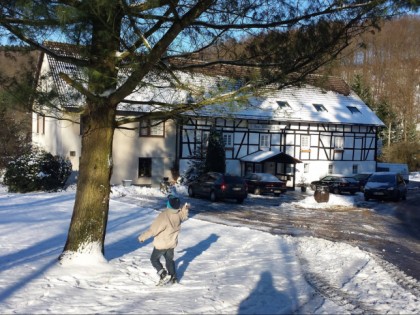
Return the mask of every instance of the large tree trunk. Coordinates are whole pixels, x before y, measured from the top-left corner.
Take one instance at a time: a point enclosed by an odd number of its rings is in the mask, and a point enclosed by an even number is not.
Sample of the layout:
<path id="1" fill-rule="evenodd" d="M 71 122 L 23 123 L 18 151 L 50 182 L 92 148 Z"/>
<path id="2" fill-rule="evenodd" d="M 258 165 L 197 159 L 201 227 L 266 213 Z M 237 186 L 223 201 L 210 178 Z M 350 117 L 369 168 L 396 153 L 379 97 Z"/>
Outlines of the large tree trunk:
<path id="1" fill-rule="evenodd" d="M 115 109 L 102 109 L 83 117 L 82 122 L 83 128 L 81 156 L 75 203 L 67 240 L 63 253 L 65 255 L 68 251 L 72 252 L 88 250 L 95 245 L 100 246 L 103 254 L 104 252 L 104 243 L 106 231 L 109 208 L 110 180 L 112 173 L 112 145 L 114 130 Z"/>
<path id="2" fill-rule="evenodd" d="M 88 91 L 86 99 L 87 101 L 84 113 L 81 118 L 82 134 L 81 155 L 75 203 L 67 240 L 62 256 L 69 252 L 84 252 L 100 249 L 104 255 L 104 244 L 108 219 L 110 187 L 110 180 L 112 173 L 112 147 L 115 124 L 117 102 L 111 103 L 110 99 L 103 96 L 105 91 L 115 90 L 118 76 L 118 70 L 114 53 L 118 51 L 120 44 L 119 40 L 121 21 L 119 2 L 111 2 L 114 7 L 109 7 L 108 3 L 102 8 L 103 2 L 91 2 L 101 12 L 99 17 L 92 20 L 92 39 L 90 47 L 90 65 Z M 104 31 L 104 24 L 112 20 L 112 32 Z"/>

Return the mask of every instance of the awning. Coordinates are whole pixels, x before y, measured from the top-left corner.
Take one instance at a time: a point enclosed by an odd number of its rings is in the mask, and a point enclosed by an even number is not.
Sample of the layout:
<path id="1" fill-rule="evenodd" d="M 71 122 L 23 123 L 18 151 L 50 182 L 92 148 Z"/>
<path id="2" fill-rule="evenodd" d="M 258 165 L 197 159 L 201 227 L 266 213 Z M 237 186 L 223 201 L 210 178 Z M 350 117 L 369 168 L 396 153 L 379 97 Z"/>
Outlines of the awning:
<path id="1" fill-rule="evenodd" d="M 240 161 L 246 162 L 259 163 L 269 161 L 273 161 L 281 163 L 286 163 L 290 164 L 303 163 L 300 160 L 293 157 L 292 156 L 280 151 L 258 151 L 256 152 L 248 155 L 241 158 Z"/>

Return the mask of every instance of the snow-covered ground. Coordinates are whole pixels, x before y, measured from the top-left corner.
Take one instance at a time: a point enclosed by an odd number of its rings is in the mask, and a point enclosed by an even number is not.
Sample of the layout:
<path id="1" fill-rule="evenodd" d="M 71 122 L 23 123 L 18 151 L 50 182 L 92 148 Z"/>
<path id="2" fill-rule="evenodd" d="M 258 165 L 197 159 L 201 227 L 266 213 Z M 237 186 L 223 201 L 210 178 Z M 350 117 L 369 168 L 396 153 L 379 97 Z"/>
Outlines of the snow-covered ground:
<path id="1" fill-rule="evenodd" d="M 144 200 L 145 207 L 122 202 L 120 197 L 111 199 L 105 259 L 93 249 L 90 254 L 78 255 L 60 265 L 57 260 L 65 243 L 75 195 L 74 187 L 63 192 L 49 193 L 10 194 L 2 187 L 0 194 L 0 314 L 83 314 L 132 313 L 181 314 L 239 313 L 270 314 L 278 313 L 347 314 L 367 313 L 372 314 L 419 314 L 420 302 L 417 289 L 410 290 L 399 285 L 399 281 L 379 264 L 370 254 L 350 245 L 313 238 L 303 237 L 278 236 L 241 226 L 234 227 L 191 218 L 184 222 L 175 256 L 180 284 L 156 288 L 157 276 L 149 261 L 152 248 L 151 240 L 143 244 L 138 243 L 137 236 L 148 227 L 159 212 L 147 206 L 149 200 L 164 197 L 157 189 L 118 186 L 113 188 L 113 196 L 134 195 L 139 201 Z M 346 206 L 351 196 L 334 196 L 329 202 Z M 301 208 L 315 205 L 311 195 L 300 202 Z M 404 281 L 412 282 L 412 288 L 418 288 L 417 280 L 407 277 Z M 420 180 L 417 173 L 411 180 Z"/>

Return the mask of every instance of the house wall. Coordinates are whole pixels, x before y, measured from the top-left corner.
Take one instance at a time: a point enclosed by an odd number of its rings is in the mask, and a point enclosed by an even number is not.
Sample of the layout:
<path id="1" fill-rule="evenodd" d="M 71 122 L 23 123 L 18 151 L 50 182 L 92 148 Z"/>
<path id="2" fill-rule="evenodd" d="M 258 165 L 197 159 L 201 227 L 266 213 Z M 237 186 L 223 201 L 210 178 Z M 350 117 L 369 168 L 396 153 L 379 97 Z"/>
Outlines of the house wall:
<path id="1" fill-rule="evenodd" d="M 165 137 L 139 137 L 138 122 L 123 126 L 135 130 L 117 129 L 114 134 L 113 151 L 113 173 L 111 179 L 111 185 L 121 184 L 123 180 L 132 180 L 132 183 L 138 185 L 158 185 L 163 176 L 173 180 L 171 170 L 175 162 L 176 156 L 176 145 L 177 139 L 174 121 L 167 121 L 165 124 Z M 77 115 L 67 114 L 63 118 L 71 119 L 75 121 L 61 120 L 45 117 L 45 124 L 42 132 L 37 132 L 38 119 L 38 115 L 33 114 L 33 143 L 44 149 L 54 155 L 58 155 L 69 158 L 72 163 L 72 167 L 74 172 L 73 176 L 76 180 L 79 167 L 79 161 L 81 153 L 81 142 L 79 118 Z M 138 172 L 139 158 L 152 158 L 152 177 L 141 177 Z"/>
<path id="2" fill-rule="evenodd" d="M 66 120 L 59 120 L 45 116 L 43 131 L 37 130 L 37 126 L 40 115 L 34 114 L 32 116 L 33 123 L 32 128 L 32 140 L 34 144 L 44 149 L 54 155 L 60 155 L 69 158 L 72 163 L 74 170 L 79 168 L 80 147 L 79 124 L 77 123 Z M 66 115 L 62 118 L 78 120 L 78 117 L 70 115 Z"/>
<path id="3" fill-rule="evenodd" d="M 167 177 L 171 180 L 173 180 L 171 169 L 174 165 L 176 158 L 176 145 L 177 141 L 175 121 L 170 120 L 165 122 L 165 137 L 139 137 L 138 123 L 128 124 L 123 127 L 134 128 L 136 130 L 118 129 L 114 133 L 113 154 L 113 160 L 114 164 L 113 175 L 111 181 L 112 184 L 121 184 L 122 180 L 132 180 L 134 185 L 150 185 L 155 186 L 159 184 L 163 177 Z M 143 177 L 139 176 L 139 158 L 152 158 L 152 177 Z"/>
<path id="4" fill-rule="evenodd" d="M 206 136 L 213 124 L 219 129 L 225 137 L 231 138 L 232 142 L 227 145 L 226 156 L 227 172 L 238 175 L 244 175 L 244 170 L 239 159 L 261 150 L 280 150 L 304 162 L 296 164 L 296 176 L 295 183 L 315 181 L 330 172 L 339 174 L 350 175 L 361 172 L 374 171 L 377 146 L 376 139 L 377 128 L 370 126 L 318 123 L 283 122 L 233 119 L 191 118 L 184 122 L 181 133 L 180 172 L 181 174 L 188 169 L 188 161 L 193 152 L 206 142 Z M 264 170 L 269 172 L 275 168 L 274 163 L 264 163 Z M 302 146 L 302 136 L 309 137 L 309 146 Z M 292 181 L 290 177 L 293 173 L 289 166 L 288 177 L 287 175 L 289 187 Z"/>

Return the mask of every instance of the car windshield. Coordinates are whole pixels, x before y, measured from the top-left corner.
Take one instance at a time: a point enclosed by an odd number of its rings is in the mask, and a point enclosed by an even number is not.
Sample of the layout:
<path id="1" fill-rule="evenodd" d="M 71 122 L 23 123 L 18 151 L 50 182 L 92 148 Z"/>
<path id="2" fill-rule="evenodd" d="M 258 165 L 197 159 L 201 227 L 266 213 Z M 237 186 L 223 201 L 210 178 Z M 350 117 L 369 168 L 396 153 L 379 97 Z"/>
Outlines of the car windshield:
<path id="1" fill-rule="evenodd" d="M 262 174 L 258 174 L 259 178 L 261 181 L 272 182 L 279 182 L 280 180 L 276 177 L 274 175 L 265 173 L 260 173 Z"/>
<path id="2" fill-rule="evenodd" d="M 385 183 L 394 182 L 395 180 L 395 176 L 393 175 L 375 175 L 375 174 L 371 176 L 368 181 L 370 182 L 374 182 Z"/>
<path id="3" fill-rule="evenodd" d="M 344 179 L 348 182 L 357 182 L 357 180 L 355 178 L 351 177 L 345 177 Z"/>
<path id="4" fill-rule="evenodd" d="M 370 174 L 358 174 L 353 177 L 358 180 L 363 179 L 364 179 L 370 176 Z"/>

